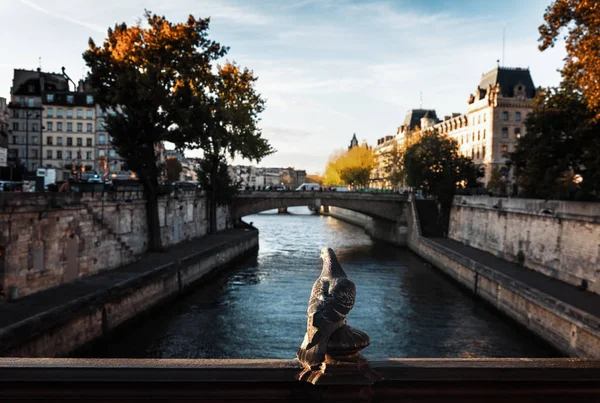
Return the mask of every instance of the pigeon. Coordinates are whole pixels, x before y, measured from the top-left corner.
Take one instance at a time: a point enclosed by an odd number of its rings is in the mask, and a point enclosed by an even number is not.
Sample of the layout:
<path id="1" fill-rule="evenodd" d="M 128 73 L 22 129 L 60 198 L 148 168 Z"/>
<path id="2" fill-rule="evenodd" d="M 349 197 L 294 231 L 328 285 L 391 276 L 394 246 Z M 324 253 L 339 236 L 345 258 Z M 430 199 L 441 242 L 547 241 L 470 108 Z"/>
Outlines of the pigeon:
<path id="1" fill-rule="evenodd" d="M 297 353 L 298 360 L 306 366 L 312 368 L 320 368 L 325 360 L 326 350 L 329 339 L 334 332 L 346 323 L 346 316 L 353 307 L 355 302 L 356 292 L 355 284 L 348 279 L 335 254 L 331 248 L 324 248 L 320 251 L 323 264 L 321 275 L 316 281 L 313 286 L 307 313 L 307 330 L 302 344 Z"/>

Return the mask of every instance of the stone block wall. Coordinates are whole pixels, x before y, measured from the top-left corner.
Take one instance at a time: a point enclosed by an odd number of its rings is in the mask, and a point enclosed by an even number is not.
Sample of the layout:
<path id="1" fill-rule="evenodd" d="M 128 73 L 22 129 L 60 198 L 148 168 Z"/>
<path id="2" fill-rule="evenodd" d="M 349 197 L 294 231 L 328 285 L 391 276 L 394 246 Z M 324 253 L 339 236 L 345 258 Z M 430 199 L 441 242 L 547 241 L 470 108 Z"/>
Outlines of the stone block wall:
<path id="1" fill-rule="evenodd" d="M 0 285 L 9 298 L 21 297 L 106 270 L 112 269 L 135 261 L 138 255 L 147 252 L 146 200 L 141 192 L 113 192 L 103 193 L 0 193 L 0 278 Z M 206 199 L 204 195 L 196 192 L 181 192 L 162 197 L 159 202 L 159 215 L 163 245 L 168 246 L 207 234 Z M 220 208 L 218 217 L 219 229 L 226 229 L 229 225 L 228 208 Z"/>
<path id="2" fill-rule="evenodd" d="M 456 196 L 451 213 L 449 237 L 468 245 L 491 253 L 506 260 L 521 263 L 526 267 L 574 285 L 581 286 L 595 293 L 600 293 L 600 203 L 594 203 L 498 198 L 483 196 Z"/>

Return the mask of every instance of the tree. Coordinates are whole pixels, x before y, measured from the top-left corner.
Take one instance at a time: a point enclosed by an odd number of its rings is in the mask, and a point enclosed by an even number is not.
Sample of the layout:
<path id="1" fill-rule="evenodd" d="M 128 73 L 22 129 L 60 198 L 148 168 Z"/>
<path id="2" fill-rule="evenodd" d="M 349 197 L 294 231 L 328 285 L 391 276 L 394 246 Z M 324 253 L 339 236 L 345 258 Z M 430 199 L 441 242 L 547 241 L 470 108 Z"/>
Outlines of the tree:
<path id="1" fill-rule="evenodd" d="M 161 142 L 174 140 L 174 133 L 168 129 L 174 124 L 183 124 L 179 111 L 183 106 L 177 90 L 187 83 L 190 77 L 201 79 L 212 74 L 210 62 L 224 55 L 227 51 L 217 43 L 207 38 L 209 19 L 196 19 L 190 15 L 185 23 L 174 24 L 146 10 L 144 28 L 141 21 L 129 28 L 125 23 L 115 25 L 114 29 L 108 29 L 107 38 L 101 46 L 97 46 L 90 37 L 89 48 L 82 56 L 90 70 L 88 79 L 95 93 L 95 100 L 103 109 L 112 111 L 105 119 L 107 132 L 112 136 L 117 153 L 124 158 L 129 168 L 136 173 L 144 188 L 147 200 L 147 213 L 149 249 L 154 250 L 162 249 L 158 211 L 158 180 L 161 170 L 157 160 Z"/>
<path id="2" fill-rule="evenodd" d="M 507 185 L 498 166 L 493 166 L 492 171 L 491 169 L 490 179 L 487 184 L 487 190 L 492 193 L 493 196 L 503 197 L 507 195 Z"/>
<path id="3" fill-rule="evenodd" d="M 539 92 L 533 102 L 533 110 L 525 122 L 527 135 L 520 138 L 514 152 L 509 155 L 514 168 L 520 194 L 525 197 L 549 199 L 571 198 L 589 198 L 600 195 L 600 122 L 595 117 L 595 113 L 588 108 L 583 95 L 569 82 L 565 80 L 559 88 L 550 88 Z M 575 175 L 579 175 L 582 183 L 574 185 Z M 571 178 L 570 183 L 566 178 Z"/>
<path id="4" fill-rule="evenodd" d="M 347 151 L 335 153 L 331 156 L 325 171 L 324 184 L 331 186 L 343 184 L 360 187 L 369 187 L 371 171 L 375 168 L 376 160 L 374 152 L 366 146 L 357 146 Z"/>
<path id="5" fill-rule="evenodd" d="M 398 144 L 396 142 L 389 151 L 383 153 L 382 157 L 384 162 L 384 173 L 386 174 L 386 178 L 390 183 L 395 190 L 405 181 L 406 177 L 405 172 L 403 168 L 403 158 L 404 154 L 402 150 Z"/>
<path id="6" fill-rule="evenodd" d="M 183 169 L 181 162 L 175 157 L 167 158 L 165 166 L 166 170 L 167 178 L 169 182 L 175 182 L 179 181 L 181 173 Z"/>
<path id="7" fill-rule="evenodd" d="M 323 177 L 317 174 L 308 174 L 306 177 L 306 182 L 309 183 L 316 183 L 320 185 L 323 185 L 323 181 L 324 181 Z"/>
<path id="8" fill-rule="evenodd" d="M 562 73 L 565 79 L 573 82 L 578 90 L 582 92 L 586 104 L 594 112 L 596 119 L 600 119 L 600 5 L 597 0 L 555 0 L 546 10 L 544 15 L 545 23 L 539 27 L 541 45 L 539 46 L 542 51 L 554 46 L 563 28 L 569 31 L 565 38 L 567 55 Z"/>
<path id="9" fill-rule="evenodd" d="M 438 130 L 424 133 L 415 143 L 408 147 L 404 155 L 403 163 L 406 174 L 407 185 L 422 191 L 427 195 L 435 196 L 440 206 L 440 225 L 443 231 L 448 232 L 449 218 L 453 198 L 457 188 L 474 188 L 480 186 L 478 181 L 483 175 L 479 167 L 474 164 L 471 159 L 460 155 L 457 141 L 445 135 L 439 135 Z"/>
<path id="10" fill-rule="evenodd" d="M 215 69 L 192 76 L 175 89 L 176 96 L 185 107 L 177 109 L 179 125 L 173 132 L 176 146 L 203 150 L 204 170 L 208 176 L 210 232 L 214 233 L 217 229 L 217 207 L 221 202 L 219 194 L 228 194 L 232 181 L 225 176 L 226 158 L 240 157 L 258 162 L 266 156 L 275 152 L 258 127 L 259 115 L 264 109 L 265 102 L 255 88 L 256 78 L 251 70 L 239 67 L 234 63 L 227 62 L 223 65 L 217 65 Z"/>

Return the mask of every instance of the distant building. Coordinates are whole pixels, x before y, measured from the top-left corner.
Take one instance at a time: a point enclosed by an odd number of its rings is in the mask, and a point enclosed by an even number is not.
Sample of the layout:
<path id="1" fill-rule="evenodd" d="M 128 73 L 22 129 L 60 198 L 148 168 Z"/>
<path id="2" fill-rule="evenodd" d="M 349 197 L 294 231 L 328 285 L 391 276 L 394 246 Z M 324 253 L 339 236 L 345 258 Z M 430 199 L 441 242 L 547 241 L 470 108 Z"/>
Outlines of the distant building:
<path id="1" fill-rule="evenodd" d="M 8 166 L 8 146 L 9 124 L 9 113 L 8 106 L 7 102 L 5 98 L 0 97 L 0 168 Z"/>
<path id="2" fill-rule="evenodd" d="M 358 146 L 359 144 L 355 133 L 354 133 L 349 146 L 348 149 L 349 150 L 353 148 Z"/>
<path id="3" fill-rule="evenodd" d="M 524 121 L 532 109 L 532 100 L 536 92 L 529 69 L 498 67 L 483 75 L 475 91 L 468 99 L 466 114 L 455 113 L 438 120 L 435 110 L 415 109 L 408 111 L 403 125 L 399 127 L 396 136 L 387 136 L 378 140 L 375 150 L 380 162 L 372 177 L 378 179 L 380 187 L 390 187 L 383 173 L 384 156 L 395 144 L 402 148 L 408 146 L 411 140 L 416 138 L 426 131 L 437 129 L 440 135 L 447 135 L 457 140 L 461 154 L 472 158 L 475 163 L 481 165 L 485 171 L 484 184 L 489 181 L 492 169 L 496 167 L 504 171 L 505 177 L 509 176 L 506 168 L 507 154 L 513 151 L 519 138 L 525 134 Z"/>

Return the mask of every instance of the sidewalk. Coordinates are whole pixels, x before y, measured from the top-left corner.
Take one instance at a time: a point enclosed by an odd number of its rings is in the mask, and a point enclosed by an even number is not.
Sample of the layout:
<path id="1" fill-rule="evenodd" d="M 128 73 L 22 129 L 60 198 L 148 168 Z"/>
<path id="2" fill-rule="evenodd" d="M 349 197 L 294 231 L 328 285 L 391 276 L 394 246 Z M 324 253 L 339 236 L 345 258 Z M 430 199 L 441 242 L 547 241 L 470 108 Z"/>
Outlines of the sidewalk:
<path id="1" fill-rule="evenodd" d="M 160 268 L 185 257 L 216 249 L 233 241 L 247 237 L 250 232 L 245 229 L 231 229 L 178 244 L 169 248 L 164 253 L 149 253 L 145 255 L 137 262 L 115 269 L 106 271 L 43 291 L 6 303 L 0 304 L 0 336 L 7 327 L 12 326 L 41 314 L 60 308 L 74 301 L 88 298 L 91 302 L 96 297 L 110 289 L 128 281 L 133 281 Z"/>
<path id="2" fill-rule="evenodd" d="M 429 240 L 479 263 L 493 270 L 524 284 L 530 288 L 535 289 L 552 297 L 600 319 L 600 295 L 593 293 L 581 290 L 574 286 L 532 270 L 520 266 L 516 264 L 494 256 L 488 252 L 482 251 L 453 240 L 445 238 L 428 238 Z"/>

